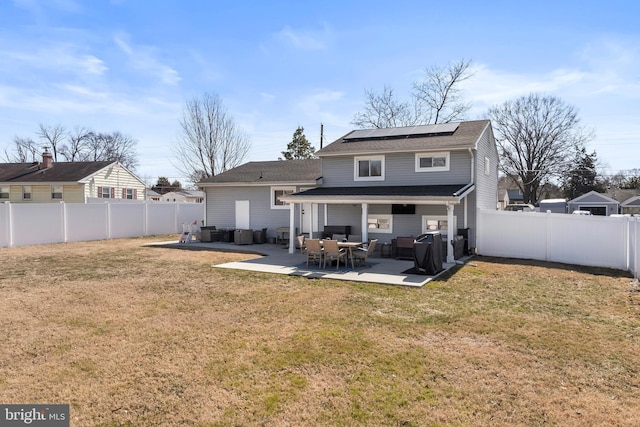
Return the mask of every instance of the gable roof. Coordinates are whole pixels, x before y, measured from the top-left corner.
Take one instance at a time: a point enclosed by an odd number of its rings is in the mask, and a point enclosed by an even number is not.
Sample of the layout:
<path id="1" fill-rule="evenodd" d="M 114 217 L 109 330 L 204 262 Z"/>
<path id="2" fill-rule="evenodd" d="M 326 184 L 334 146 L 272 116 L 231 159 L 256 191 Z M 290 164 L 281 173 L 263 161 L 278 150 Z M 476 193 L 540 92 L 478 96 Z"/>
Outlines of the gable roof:
<path id="1" fill-rule="evenodd" d="M 601 193 L 599 193 L 593 190 L 569 201 L 568 203 L 597 203 L 601 204 L 604 203 L 619 204 L 619 202 Z"/>
<path id="2" fill-rule="evenodd" d="M 449 126 L 445 128 L 446 132 L 424 133 L 423 126 L 408 127 L 398 135 L 392 136 L 375 136 L 377 130 L 372 130 L 374 136 L 366 137 L 366 133 L 361 130 L 352 131 L 315 153 L 320 157 L 324 156 L 388 152 L 415 152 L 426 151 L 476 148 L 477 143 L 484 132 L 490 124 L 490 120 L 478 120 L 447 124 L 456 126 Z M 354 136 L 364 135 L 355 139 Z"/>
<path id="3" fill-rule="evenodd" d="M 640 196 L 635 196 L 628 199 L 621 203 L 622 208 L 623 207 L 640 207 Z"/>
<path id="4" fill-rule="evenodd" d="M 117 162 L 111 161 L 98 161 L 94 162 L 55 162 L 48 168 L 43 168 L 41 163 L 0 163 L 0 182 L 30 183 L 59 182 L 78 182 Z"/>
<path id="5" fill-rule="evenodd" d="M 205 187 L 208 185 L 237 183 L 258 184 L 286 183 L 290 184 L 303 183 L 315 183 L 321 176 L 321 159 L 299 159 L 297 160 L 287 160 L 271 161 L 249 162 L 232 169 L 199 182 L 198 186 Z"/>

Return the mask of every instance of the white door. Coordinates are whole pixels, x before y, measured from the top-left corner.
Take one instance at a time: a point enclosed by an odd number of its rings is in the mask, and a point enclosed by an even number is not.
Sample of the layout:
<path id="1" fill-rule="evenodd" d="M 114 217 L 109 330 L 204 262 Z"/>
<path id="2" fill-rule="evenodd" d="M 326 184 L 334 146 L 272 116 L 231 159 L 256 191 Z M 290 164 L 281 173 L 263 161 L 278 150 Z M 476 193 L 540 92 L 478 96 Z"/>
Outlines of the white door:
<path id="1" fill-rule="evenodd" d="M 250 229 L 250 200 L 236 200 L 235 205 L 235 229 Z"/>
<path id="2" fill-rule="evenodd" d="M 301 221 L 301 227 L 302 233 L 309 233 L 312 231 L 317 232 L 318 230 L 317 224 L 318 210 L 318 205 L 316 204 L 304 203 L 306 204 L 302 204 Z M 312 229 L 310 227 L 312 222 Z"/>

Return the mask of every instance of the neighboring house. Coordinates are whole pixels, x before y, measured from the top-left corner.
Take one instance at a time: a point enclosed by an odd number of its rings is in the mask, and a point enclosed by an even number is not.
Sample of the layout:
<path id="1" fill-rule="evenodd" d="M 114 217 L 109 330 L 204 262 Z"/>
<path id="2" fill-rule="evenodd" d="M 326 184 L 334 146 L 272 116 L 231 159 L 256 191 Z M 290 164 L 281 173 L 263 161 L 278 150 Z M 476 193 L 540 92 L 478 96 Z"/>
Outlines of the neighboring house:
<path id="1" fill-rule="evenodd" d="M 505 206 L 509 204 L 524 204 L 524 199 L 523 195 L 522 190 L 518 189 L 508 189 L 507 192 L 508 203 L 505 204 Z"/>
<path id="2" fill-rule="evenodd" d="M 509 203 L 510 203 L 509 198 L 508 191 L 505 189 L 499 189 L 498 192 L 498 198 L 497 209 L 500 210 L 504 210 Z"/>
<path id="3" fill-rule="evenodd" d="M 640 213 L 640 196 L 635 196 L 626 200 L 620 204 L 621 212 L 622 214 L 626 214 L 639 215 Z"/>
<path id="4" fill-rule="evenodd" d="M 477 210 L 482 209 L 495 210 L 497 202 L 498 156 L 491 124 L 488 120 L 386 129 L 354 130 L 317 152 L 318 160 L 303 160 L 249 163 L 198 183 L 206 192 L 206 225 L 257 229 L 267 227 L 271 235 L 277 227 L 288 226 L 290 231 L 310 234 L 322 231 L 325 226 L 351 226 L 351 234 L 361 235 L 363 240 L 376 238 L 386 242 L 398 236 L 417 236 L 427 231 L 438 230 L 450 236 L 458 234 L 458 229 L 466 229 L 471 247 L 475 246 Z M 449 244 L 448 260 L 453 260 L 452 248 Z"/>
<path id="5" fill-rule="evenodd" d="M 175 202 L 198 203 L 203 203 L 204 199 L 204 192 L 197 190 L 179 190 L 166 193 L 160 196 L 161 201 Z"/>
<path id="6" fill-rule="evenodd" d="M 161 194 L 160 194 L 153 190 L 149 188 L 147 188 L 146 191 L 146 200 L 149 201 L 160 201 L 161 199 Z"/>
<path id="7" fill-rule="evenodd" d="M 609 216 L 613 214 L 618 214 L 619 206 L 619 202 L 603 194 L 593 191 L 589 192 L 569 201 L 568 204 L 568 213 L 578 210 L 581 211 L 589 211 L 592 215 Z"/>
<path id="8" fill-rule="evenodd" d="M 45 150 L 42 162 L 22 163 L 0 163 L 0 202 L 7 201 L 14 203 L 46 203 L 53 202 L 86 203 L 89 198 L 98 198 L 144 200 L 146 184 L 118 162 L 107 161 L 87 162 L 53 162 L 51 154 Z"/>

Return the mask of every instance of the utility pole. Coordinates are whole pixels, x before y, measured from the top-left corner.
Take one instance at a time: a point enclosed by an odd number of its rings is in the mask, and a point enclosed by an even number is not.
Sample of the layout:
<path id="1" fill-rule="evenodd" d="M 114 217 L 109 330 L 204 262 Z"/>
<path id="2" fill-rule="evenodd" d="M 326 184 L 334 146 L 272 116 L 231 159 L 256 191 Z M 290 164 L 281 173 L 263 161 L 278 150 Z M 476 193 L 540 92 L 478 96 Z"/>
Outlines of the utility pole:
<path id="1" fill-rule="evenodd" d="M 324 148 L 323 147 L 323 125 L 321 122 L 320 131 L 320 149 Z"/>

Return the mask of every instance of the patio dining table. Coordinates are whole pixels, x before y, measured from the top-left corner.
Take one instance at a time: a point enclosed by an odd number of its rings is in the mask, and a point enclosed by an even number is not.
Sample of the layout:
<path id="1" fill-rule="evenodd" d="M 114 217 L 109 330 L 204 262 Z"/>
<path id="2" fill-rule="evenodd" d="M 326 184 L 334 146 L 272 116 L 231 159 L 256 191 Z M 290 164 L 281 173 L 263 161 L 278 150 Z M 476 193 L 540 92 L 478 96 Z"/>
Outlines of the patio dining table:
<path id="1" fill-rule="evenodd" d="M 355 267 L 353 256 L 353 248 L 357 248 L 362 246 L 364 242 L 351 242 L 347 241 L 347 242 L 338 241 L 338 246 L 339 248 L 343 248 L 347 250 L 348 257 L 350 258 L 352 266 L 352 268 L 356 268 Z M 321 245 L 323 244 L 324 240 L 320 240 Z"/>

